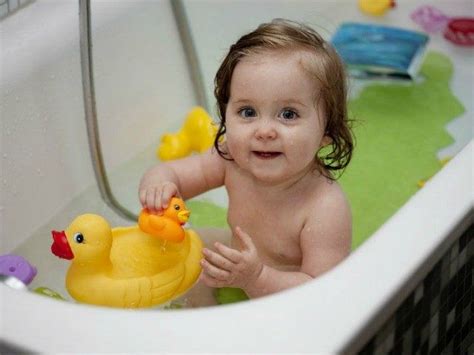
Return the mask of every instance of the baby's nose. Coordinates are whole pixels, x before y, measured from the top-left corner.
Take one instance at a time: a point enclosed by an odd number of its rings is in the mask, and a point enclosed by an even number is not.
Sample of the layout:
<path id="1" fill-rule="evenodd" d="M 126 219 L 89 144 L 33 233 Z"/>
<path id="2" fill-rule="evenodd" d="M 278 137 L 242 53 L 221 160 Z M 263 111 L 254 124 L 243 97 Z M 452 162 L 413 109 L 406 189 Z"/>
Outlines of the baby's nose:
<path id="1" fill-rule="evenodd" d="M 256 137 L 261 140 L 264 139 L 275 139 L 277 135 L 277 131 L 272 122 L 268 122 L 264 121 L 260 122 L 256 130 Z"/>

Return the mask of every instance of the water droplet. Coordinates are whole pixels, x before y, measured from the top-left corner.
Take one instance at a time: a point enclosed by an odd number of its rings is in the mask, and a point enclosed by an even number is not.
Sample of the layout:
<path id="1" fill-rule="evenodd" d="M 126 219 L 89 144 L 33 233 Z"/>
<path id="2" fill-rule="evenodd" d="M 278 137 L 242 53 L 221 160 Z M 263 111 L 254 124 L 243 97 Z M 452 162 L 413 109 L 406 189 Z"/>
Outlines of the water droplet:
<path id="1" fill-rule="evenodd" d="M 4 160 L 5 159 L 8 157 L 7 153 L 4 153 L 3 156 Z"/>
<path id="2" fill-rule="evenodd" d="M 3 185 L 6 185 L 7 184 L 7 180 L 5 179 L 3 179 Z"/>
<path id="3" fill-rule="evenodd" d="M 51 74 L 53 75 L 50 75 L 50 79 L 54 80 L 55 78 L 55 74 Z"/>

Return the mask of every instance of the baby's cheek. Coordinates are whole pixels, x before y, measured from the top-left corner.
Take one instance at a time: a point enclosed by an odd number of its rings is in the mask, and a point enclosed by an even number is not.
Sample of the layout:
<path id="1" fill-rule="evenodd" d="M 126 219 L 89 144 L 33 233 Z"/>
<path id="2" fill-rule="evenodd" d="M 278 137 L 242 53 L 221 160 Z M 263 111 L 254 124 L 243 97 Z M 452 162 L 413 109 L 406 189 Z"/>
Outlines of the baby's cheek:
<path id="1" fill-rule="evenodd" d="M 318 146 L 314 143 L 314 139 L 302 139 L 299 143 L 292 146 L 292 151 L 293 155 L 301 164 L 306 165 L 308 161 L 314 160 L 318 150 Z"/>
<path id="2" fill-rule="evenodd" d="M 226 138 L 226 143 L 227 149 L 230 154 L 232 158 L 238 162 L 242 158 L 244 150 L 246 146 L 246 140 L 241 137 L 237 135 L 227 135 Z"/>

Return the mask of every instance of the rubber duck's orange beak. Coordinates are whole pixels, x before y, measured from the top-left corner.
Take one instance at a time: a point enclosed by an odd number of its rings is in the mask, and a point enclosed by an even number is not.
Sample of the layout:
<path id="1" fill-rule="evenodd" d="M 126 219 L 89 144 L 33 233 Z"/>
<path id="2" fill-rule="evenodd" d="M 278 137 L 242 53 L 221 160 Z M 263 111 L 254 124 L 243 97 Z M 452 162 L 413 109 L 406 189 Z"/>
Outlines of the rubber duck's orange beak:
<path id="1" fill-rule="evenodd" d="M 395 0 L 391 0 L 390 5 L 391 9 L 392 8 L 396 7 L 396 3 Z"/>
<path id="2" fill-rule="evenodd" d="M 178 213 L 178 219 L 180 223 L 181 224 L 185 224 L 188 220 L 190 215 L 190 211 L 187 210 L 183 210 Z"/>
<path id="3" fill-rule="evenodd" d="M 74 255 L 72 251 L 68 242 L 67 237 L 64 231 L 59 232 L 57 231 L 52 231 L 53 243 L 51 247 L 51 250 L 53 254 L 61 258 L 65 259 L 70 260 L 74 258 Z"/>

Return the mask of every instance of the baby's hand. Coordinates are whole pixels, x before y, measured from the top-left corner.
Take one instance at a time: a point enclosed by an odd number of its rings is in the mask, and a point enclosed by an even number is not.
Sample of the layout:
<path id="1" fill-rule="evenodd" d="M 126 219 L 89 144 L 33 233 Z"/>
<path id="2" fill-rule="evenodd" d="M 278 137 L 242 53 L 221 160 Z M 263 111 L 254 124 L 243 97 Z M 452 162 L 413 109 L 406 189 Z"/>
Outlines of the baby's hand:
<path id="1" fill-rule="evenodd" d="M 254 244 L 249 235 L 244 232 L 237 226 L 234 233 L 242 244 L 240 250 L 233 249 L 217 242 L 215 245 L 217 252 L 212 251 L 208 249 L 203 249 L 204 259 L 201 260 L 201 265 L 203 269 L 201 276 L 202 281 L 209 287 L 238 287 L 245 290 L 246 286 L 255 281 L 259 276 L 263 268 L 262 262 L 261 262 Z"/>
<path id="2" fill-rule="evenodd" d="M 152 213 L 160 213 L 168 207 L 169 202 L 171 198 L 175 196 L 179 197 L 178 187 L 172 182 L 164 182 L 158 185 L 142 188 L 139 191 L 139 198 L 142 206 Z"/>

